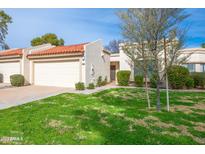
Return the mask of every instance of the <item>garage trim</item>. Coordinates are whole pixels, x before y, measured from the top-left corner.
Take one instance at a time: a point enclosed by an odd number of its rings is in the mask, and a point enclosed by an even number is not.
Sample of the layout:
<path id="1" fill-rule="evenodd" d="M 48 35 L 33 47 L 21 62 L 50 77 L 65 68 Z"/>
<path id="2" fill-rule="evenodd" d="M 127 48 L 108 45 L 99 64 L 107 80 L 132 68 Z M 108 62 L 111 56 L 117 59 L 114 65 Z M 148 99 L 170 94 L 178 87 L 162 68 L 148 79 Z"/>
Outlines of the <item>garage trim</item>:
<path id="1" fill-rule="evenodd" d="M 19 74 L 22 74 L 22 61 L 17 59 L 18 60 L 2 60 L 1 59 L 0 64 L 5 64 L 9 63 L 7 64 L 12 63 L 18 63 L 19 64 L 18 67 L 19 65 L 18 71 L 19 69 Z M 8 82 L 3 82 L 6 83 Z M 10 81 L 9 80 L 9 82 L 10 82 Z"/>
<path id="2" fill-rule="evenodd" d="M 74 57 L 70 58 L 72 57 L 59 58 L 55 58 L 39 59 L 34 59 L 30 60 L 30 83 L 32 84 L 36 84 L 34 83 L 35 79 L 35 63 L 39 63 L 54 62 L 67 62 L 78 61 L 79 63 L 79 80 L 82 81 L 82 72 L 83 74 L 82 69 L 82 56 L 78 57 Z"/>

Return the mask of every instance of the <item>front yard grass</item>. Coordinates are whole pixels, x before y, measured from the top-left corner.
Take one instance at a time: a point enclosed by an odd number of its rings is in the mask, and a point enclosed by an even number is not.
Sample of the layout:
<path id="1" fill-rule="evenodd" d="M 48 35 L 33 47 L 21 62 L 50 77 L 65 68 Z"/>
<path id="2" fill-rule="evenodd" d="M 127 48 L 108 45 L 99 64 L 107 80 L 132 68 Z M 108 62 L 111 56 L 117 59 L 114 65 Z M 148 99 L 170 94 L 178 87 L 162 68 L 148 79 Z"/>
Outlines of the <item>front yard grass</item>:
<path id="1" fill-rule="evenodd" d="M 152 109 L 148 112 L 145 93 L 142 89 L 137 88 L 133 89 L 120 88 L 118 89 L 112 89 L 90 95 L 74 94 L 63 94 L 23 105 L 4 110 L 0 110 L 0 144 L 205 144 L 205 93 L 187 92 L 170 92 L 171 113 L 166 112 L 165 95 L 164 91 L 161 92 L 162 112 L 156 112 L 155 106 L 156 98 L 155 91 L 151 91 L 151 97 Z"/>

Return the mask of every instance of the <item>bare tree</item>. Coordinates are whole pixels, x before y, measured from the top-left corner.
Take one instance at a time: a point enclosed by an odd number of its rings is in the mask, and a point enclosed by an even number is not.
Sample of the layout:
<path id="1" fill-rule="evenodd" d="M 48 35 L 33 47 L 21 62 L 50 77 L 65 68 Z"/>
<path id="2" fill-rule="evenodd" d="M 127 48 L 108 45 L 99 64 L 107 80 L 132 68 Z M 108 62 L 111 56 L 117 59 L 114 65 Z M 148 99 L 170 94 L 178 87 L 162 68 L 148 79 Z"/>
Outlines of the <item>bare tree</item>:
<path id="1" fill-rule="evenodd" d="M 5 50 L 11 49 L 10 48 L 8 44 L 4 42 L 3 44 L 2 42 L 2 49 Z"/>
<path id="2" fill-rule="evenodd" d="M 145 81 L 145 89 L 147 101 L 148 107 L 149 110 L 151 108 L 150 97 L 149 97 L 148 80 L 148 65 L 150 60 L 148 55 L 147 54 L 145 47 L 144 48 L 145 44 L 144 43 L 140 44 L 132 43 L 125 43 L 122 47 L 123 50 L 127 56 L 131 59 L 134 64 L 134 66 L 142 70 L 144 79 Z"/>
<path id="3" fill-rule="evenodd" d="M 105 46 L 105 48 L 113 53 L 118 53 L 119 51 L 119 44 L 123 42 L 123 40 L 111 40 L 107 46 Z"/>
<path id="4" fill-rule="evenodd" d="M 156 74 L 157 86 L 156 95 L 157 93 L 157 110 L 159 111 L 161 110 L 160 99 L 160 86 L 163 79 L 167 71 L 173 64 L 182 62 L 183 58 L 179 60 L 179 56 L 181 53 L 179 49 L 182 48 L 183 41 L 182 37 L 184 33 L 181 32 L 181 35 L 179 32 L 181 28 L 179 24 L 189 16 L 181 9 L 129 9 L 122 13 L 120 17 L 123 19 L 123 35 L 131 41 L 136 42 L 140 44 L 146 44 L 146 52 L 149 58 L 153 60 L 153 69 Z M 163 50 L 168 47 L 164 47 L 163 39 L 169 39 L 168 43 L 170 46 L 166 52 L 166 67 L 165 64 L 165 56 L 163 56 Z"/>
<path id="5" fill-rule="evenodd" d="M 138 69 L 142 70 L 145 82 L 145 89 L 148 107 L 150 110 L 151 106 L 149 94 L 148 83 L 148 66 L 151 60 L 149 55 L 149 51 L 145 49 L 147 49 L 146 36 L 147 33 L 146 33 L 144 25 L 144 20 L 140 10 L 136 9 L 128 9 L 128 11 L 126 12 L 119 12 L 119 15 L 123 22 L 122 31 L 123 29 L 123 36 L 130 41 L 128 42 L 130 43 L 124 43 L 123 47 L 122 45 L 123 50 L 128 57 L 133 61 L 135 67 L 140 68 Z"/>

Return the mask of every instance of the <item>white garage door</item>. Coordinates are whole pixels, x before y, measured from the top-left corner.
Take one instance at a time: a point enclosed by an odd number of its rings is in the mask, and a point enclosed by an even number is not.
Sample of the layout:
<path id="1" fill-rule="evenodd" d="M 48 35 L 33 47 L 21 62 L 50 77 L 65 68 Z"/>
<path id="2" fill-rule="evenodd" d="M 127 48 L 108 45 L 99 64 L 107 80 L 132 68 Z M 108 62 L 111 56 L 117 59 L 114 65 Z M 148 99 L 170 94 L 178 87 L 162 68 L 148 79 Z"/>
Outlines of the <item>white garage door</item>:
<path id="1" fill-rule="evenodd" d="M 66 87 L 74 87 L 75 85 L 75 83 L 79 82 L 79 61 L 69 61 L 63 62 L 38 62 L 34 63 L 34 84 L 37 85 L 53 86 Z"/>
<path id="2" fill-rule="evenodd" d="M 0 63 L 0 78 L 2 75 L 3 81 L 3 83 L 10 83 L 10 75 L 16 74 L 20 74 L 20 62 L 6 62 L 8 63 L 4 62 L 6 63 Z"/>

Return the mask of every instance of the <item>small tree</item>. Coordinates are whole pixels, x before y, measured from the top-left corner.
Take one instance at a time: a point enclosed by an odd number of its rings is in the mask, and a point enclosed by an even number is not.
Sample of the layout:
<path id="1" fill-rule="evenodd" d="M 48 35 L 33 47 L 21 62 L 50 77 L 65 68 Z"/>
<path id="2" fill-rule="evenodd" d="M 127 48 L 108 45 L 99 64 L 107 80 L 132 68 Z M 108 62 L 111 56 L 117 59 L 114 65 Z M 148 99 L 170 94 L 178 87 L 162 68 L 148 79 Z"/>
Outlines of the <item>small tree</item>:
<path id="1" fill-rule="evenodd" d="M 146 39 L 148 37 L 145 25 L 146 23 L 145 19 L 143 15 L 143 10 L 141 9 L 129 9 L 126 11 L 119 12 L 119 17 L 123 20 L 122 29 L 123 36 L 130 42 L 128 43 L 124 43 L 123 47 L 122 45 L 123 50 L 125 53 L 131 60 L 134 64 L 134 66 L 140 68 L 138 69 L 142 70 L 145 81 L 145 88 L 147 101 L 148 107 L 149 108 L 151 107 L 150 102 L 148 86 L 148 79 L 147 81 L 148 75 L 148 67 L 149 63 L 152 59 L 150 57 L 150 53 L 147 49 L 147 44 L 148 46 Z"/>
<path id="2" fill-rule="evenodd" d="M 159 111 L 161 110 L 160 103 L 160 86 L 161 82 L 165 75 L 169 67 L 178 62 L 182 60 L 178 60 L 179 56 L 181 53 L 180 49 L 183 44 L 183 35 L 185 31 L 179 33 L 181 28 L 180 27 L 181 22 L 189 16 L 183 12 L 183 9 L 129 9 L 122 13 L 121 17 L 124 22 L 123 29 L 123 33 L 130 41 L 139 43 L 137 50 L 141 48 L 141 57 L 144 52 L 149 58 L 153 60 L 153 68 L 156 75 L 157 91 L 156 89 L 157 99 L 157 110 Z M 166 56 L 164 56 L 163 50 L 167 49 L 167 46 L 163 43 L 164 38 L 169 38 L 168 44 L 170 45 L 169 50 L 167 50 Z M 141 58 L 142 61 L 145 65 L 145 69 L 147 66 L 146 64 L 147 58 Z M 167 59 L 165 67 L 165 57 L 168 58 Z M 132 58 L 137 59 L 134 55 Z M 135 37 L 138 36 L 139 38 Z"/>
<path id="3" fill-rule="evenodd" d="M 58 39 L 57 35 L 52 33 L 50 33 L 43 35 L 44 36 L 34 38 L 31 42 L 31 45 L 34 46 L 40 45 L 44 44 L 49 43 L 56 46 L 64 45 L 64 40 L 62 39 Z"/>

